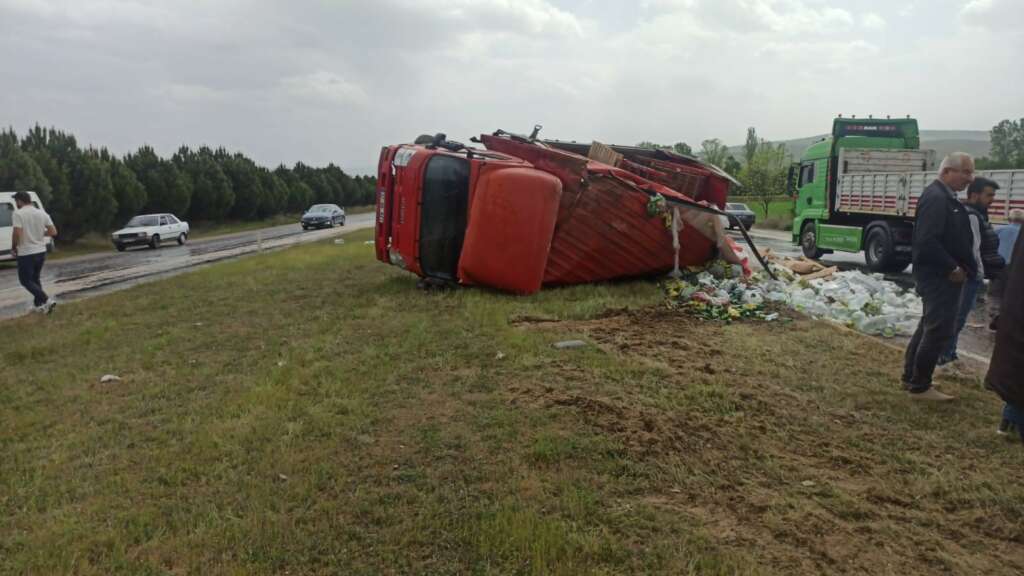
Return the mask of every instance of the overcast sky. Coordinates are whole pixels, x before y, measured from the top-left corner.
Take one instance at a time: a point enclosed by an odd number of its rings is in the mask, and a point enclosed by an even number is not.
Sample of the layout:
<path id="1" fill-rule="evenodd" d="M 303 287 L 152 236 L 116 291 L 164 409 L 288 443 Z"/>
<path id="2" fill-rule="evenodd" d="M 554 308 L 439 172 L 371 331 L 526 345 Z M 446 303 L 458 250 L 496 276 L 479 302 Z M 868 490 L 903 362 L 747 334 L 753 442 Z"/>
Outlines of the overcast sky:
<path id="1" fill-rule="evenodd" d="M 0 0 L 0 122 L 22 132 L 36 122 L 72 131 L 84 143 L 104 145 L 121 154 L 148 142 L 165 155 L 181 144 L 222 146 L 245 152 L 263 164 L 334 162 L 351 171 L 372 171 L 380 145 L 412 140 L 419 133 L 445 132 L 458 139 L 500 128 L 524 133 L 539 122 L 546 137 L 631 144 L 643 140 L 698 143 L 710 136 L 741 144 L 748 125 L 768 139 L 784 139 L 826 132 L 835 114 L 915 115 L 925 129 L 987 129 L 1001 119 L 1024 117 L 1024 82 L 1020 59 L 1024 52 L 1024 0 L 211 0 Z"/>

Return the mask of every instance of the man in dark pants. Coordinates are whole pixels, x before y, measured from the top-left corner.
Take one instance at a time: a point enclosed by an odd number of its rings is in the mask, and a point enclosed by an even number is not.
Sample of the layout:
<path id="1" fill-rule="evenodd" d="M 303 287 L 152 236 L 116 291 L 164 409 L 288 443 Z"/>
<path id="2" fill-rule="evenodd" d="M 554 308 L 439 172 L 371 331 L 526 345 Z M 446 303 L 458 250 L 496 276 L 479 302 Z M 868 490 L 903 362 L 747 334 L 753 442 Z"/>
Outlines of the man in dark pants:
<path id="1" fill-rule="evenodd" d="M 43 292 L 40 278 L 46 254 L 47 238 L 57 236 L 57 231 L 49 215 L 32 204 L 31 197 L 28 193 L 22 191 L 14 194 L 14 198 L 17 208 L 12 217 L 12 251 L 17 259 L 19 280 L 23 287 L 34 296 L 34 311 L 50 314 L 57 303 Z"/>
<path id="2" fill-rule="evenodd" d="M 976 277 L 978 272 L 972 249 L 973 239 L 967 212 L 955 195 L 973 181 L 974 161 L 968 154 L 952 153 L 943 160 L 936 180 L 926 187 L 917 205 L 913 243 L 913 272 L 917 291 L 923 300 L 923 315 L 906 351 L 902 381 L 912 398 L 921 400 L 948 401 L 954 398 L 933 389 L 932 378 L 939 357 L 949 345 L 954 334 L 962 283 L 969 277 Z"/>
<path id="3" fill-rule="evenodd" d="M 994 200 L 999 184 L 992 180 L 984 177 L 976 177 L 967 188 L 967 198 L 964 204 L 968 214 L 973 240 L 972 249 L 978 272 L 978 276 L 967 278 L 962 286 L 956 325 L 949 345 L 938 361 L 939 366 L 958 360 L 957 349 L 960 333 L 966 325 L 968 317 L 976 303 L 978 293 L 985 279 L 995 280 L 1003 271 L 1006 265 L 1005 259 L 999 253 L 999 237 L 989 222 L 988 210 Z"/>

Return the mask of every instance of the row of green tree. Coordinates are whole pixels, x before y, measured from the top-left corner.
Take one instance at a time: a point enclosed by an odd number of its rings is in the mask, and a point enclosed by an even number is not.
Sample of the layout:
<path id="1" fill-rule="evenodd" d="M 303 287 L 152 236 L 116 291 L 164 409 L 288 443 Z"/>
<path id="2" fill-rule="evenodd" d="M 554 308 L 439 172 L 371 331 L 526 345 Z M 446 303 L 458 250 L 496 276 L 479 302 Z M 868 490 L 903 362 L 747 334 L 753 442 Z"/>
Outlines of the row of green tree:
<path id="1" fill-rule="evenodd" d="M 103 148 L 79 147 L 74 135 L 55 129 L 36 126 L 20 139 L 13 129 L 0 132 L 0 191 L 33 190 L 38 194 L 60 230 L 62 241 L 71 242 L 90 232 L 107 233 L 138 213 L 169 212 L 191 221 L 256 220 L 284 213 L 297 213 L 316 203 L 333 203 L 344 206 L 373 204 L 375 181 L 371 176 L 350 176 L 333 164 L 318 169 L 298 162 L 292 169 L 282 165 L 272 170 L 261 166 L 243 154 L 205 147 L 193 149 L 183 146 L 170 158 L 162 158 L 148 145 L 120 158 Z"/>
<path id="2" fill-rule="evenodd" d="M 976 169 L 983 170 L 1014 169 L 1024 167 L 1024 118 L 1015 121 L 1003 120 L 990 130 L 990 140 L 991 148 L 989 156 L 980 158 L 976 161 Z"/>

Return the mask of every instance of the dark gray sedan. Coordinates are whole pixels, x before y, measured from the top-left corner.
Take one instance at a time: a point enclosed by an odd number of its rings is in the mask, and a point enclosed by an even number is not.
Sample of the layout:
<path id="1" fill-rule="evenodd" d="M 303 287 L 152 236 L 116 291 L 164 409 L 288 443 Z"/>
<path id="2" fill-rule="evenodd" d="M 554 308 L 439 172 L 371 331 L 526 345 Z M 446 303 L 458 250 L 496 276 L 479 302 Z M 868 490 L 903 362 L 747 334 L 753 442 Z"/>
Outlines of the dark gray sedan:
<path id="1" fill-rule="evenodd" d="M 755 224 L 756 218 L 756 214 L 752 211 L 743 203 L 727 203 L 725 212 L 738 219 L 745 229 L 750 229 Z M 729 218 L 729 229 L 735 228 L 735 219 Z"/>
<path id="2" fill-rule="evenodd" d="M 302 216 L 300 222 L 303 229 L 332 227 L 345 225 L 345 214 L 344 209 L 334 204 L 317 204 L 309 208 Z"/>

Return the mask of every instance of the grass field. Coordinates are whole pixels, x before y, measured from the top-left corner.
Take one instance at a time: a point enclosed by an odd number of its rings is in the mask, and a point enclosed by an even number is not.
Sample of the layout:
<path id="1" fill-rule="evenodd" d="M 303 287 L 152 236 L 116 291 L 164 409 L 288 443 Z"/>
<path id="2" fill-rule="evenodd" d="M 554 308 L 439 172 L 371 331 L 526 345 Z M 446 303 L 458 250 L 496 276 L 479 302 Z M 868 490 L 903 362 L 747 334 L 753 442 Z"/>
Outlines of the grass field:
<path id="1" fill-rule="evenodd" d="M 240 260 L 61 307 L 53 317 L 29 316 L 4 322 L 0 402 L 0 574 L 1020 574 L 1024 569 L 1024 486 L 1018 481 L 1024 450 L 994 435 L 999 402 L 970 377 L 948 377 L 939 381 L 961 400 L 944 406 L 913 404 L 898 389 L 899 350 L 818 322 L 714 325 L 664 310 L 655 283 L 631 282 L 548 290 L 527 299 L 471 289 L 440 293 L 418 291 L 412 276 L 374 261 L 369 231 L 350 234 L 345 244 L 321 243 Z M 552 342 L 584 338 L 583 349 L 554 350 Z M 108 372 L 122 377 L 120 383 L 98 383 Z"/>
<path id="2" fill-rule="evenodd" d="M 755 227 L 784 230 L 791 230 L 793 220 L 793 202 L 791 198 L 782 197 L 774 199 L 770 202 L 767 213 L 764 209 L 764 205 L 756 198 L 736 196 L 729 199 L 732 201 L 745 203 L 757 216 Z"/>

